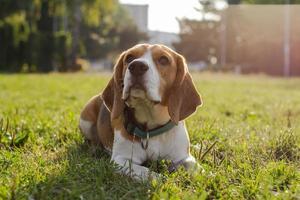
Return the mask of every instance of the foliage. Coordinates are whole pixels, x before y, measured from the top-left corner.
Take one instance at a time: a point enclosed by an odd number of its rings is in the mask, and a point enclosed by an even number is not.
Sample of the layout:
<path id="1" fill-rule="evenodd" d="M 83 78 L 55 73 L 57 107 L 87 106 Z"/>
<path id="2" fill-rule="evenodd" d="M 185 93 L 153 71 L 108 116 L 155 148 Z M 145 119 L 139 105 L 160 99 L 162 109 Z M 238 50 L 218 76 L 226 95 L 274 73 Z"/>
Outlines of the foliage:
<path id="1" fill-rule="evenodd" d="M 29 135 L 27 140 L 21 146 L 11 148 L 8 141 L 0 147 L 0 198 L 5 199 L 298 199 L 300 194 L 300 134 L 300 79 L 285 79 L 264 77 L 200 74 L 193 74 L 194 81 L 204 100 L 204 105 L 193 115 L 187 119 L 186 123 L 192 145 L 191 151 L 205 171 L 191 177 L 182 170 L 172 174 L 164 173 L 165 162 L 152 164 L 152 168 L 160 171 L 165 175 L 164 179 L 151 182 L 139 183 L 114 172 L 114 166 L 107 155 L 96 149 L 92 149 L 85 143 L 78 129 L 78 118 L 81 109 L 88 99 L 103 89 L 111 76 L 105 75 L 65 74 L 52 74 L 48 75 L 0 75 L 0 118 L 4 120 L 0 133 L 15 131 L 17 136 L 23 132 Z M 8 120 L 9 122 L 9 131 L 4 131 Z"/>
<path id="2" fill-rule="evenodd" d="M 180 42 L 174 44 L 175 49 L 182 53 L 190 62 L 202 60 L 210 64 L 212 59 L 218 57 L 219 53 L 219 41 L 215 39 L 218 38 L 219 30 L 219 23 L 216 21 L 206 20 L 202 21 L 187 19 L 183 19 L 179 21 L 181 33 L 180 31 Z"/>
<path id="3" fill-rule="evenodd" d="M 209 14 L 216 14 L 218 13 L 218 9 L 216 9 L 216 6 L 218 2 L 218 0 L 198 0 L 199 4 L 199 6 L 195 8 L 196 10 L 200 12 L 201 15 L 202 13 L 202 20 L 208 20 L 206 15 Z"/>
<path id="4" fill-rule="evenodd" d="M 180 41 L 174 44 L 175 49 L 182 53 L 188 60 L 193 62 L 198 61 L 203 61 L 209 64 L 216 64 L 217 59 L 219 56 L 219 42 L 218 38 L 220 33 L 220 23 L 218 20 L 212 19 L 211 15 L 219 16 L 219 12 L 216 8 L 216 1 L 206 0 L 199 0 L 199 8 L 195 8 L 199 13 L 201 20 L 196 20 L 184 18 L 179 20 L 180 30 Z"/>
<path id="5" fill-rule="evenodd" d="M 116 11 L 105 18 L 99 27 L 89 27 L 85 25 L 81 26 L 81 31 L 83 40 L 86 45 L 84 51 L 89 53 L 85 55 L 90 59 L 96 59 L 102 57 L 111 56 L 112 54 L 116 54 L 127 49 L 132 46 L 136 44 L 141 40 L 148 40 L 146 33 L 139 32 L 137 28 L 131 19 L 127 14 L 123 7 L 118 7 Z"/>
<path id="6" fill-rule="evenodd" d="M 0 71 L 36 71 L 47 72 L 55 69 L 60 71 L 75 70 L 78 68 L 76 60 L 80 57 L 89 58 L 103 58 L 112 52 L 118 52 L 119 46 L 128 46 L 141 40 L 145 39 L 145 35 L 139 32 L 131 21 L 126 12 L 122 9 L 117 0 L 67 0 L 63 1 L 53 0 L 49 1 L 43 0 L 30 0 L 26 1 L 10 0 L 2 0 L 0 3 L 0 39 L 1 46 L 0 51 Z M 129 26 L 122 26 L 122 28 L 117 28 L 119 21 Z M 131 32 L 125 38 L 123 37 L 126 32 Z"/>

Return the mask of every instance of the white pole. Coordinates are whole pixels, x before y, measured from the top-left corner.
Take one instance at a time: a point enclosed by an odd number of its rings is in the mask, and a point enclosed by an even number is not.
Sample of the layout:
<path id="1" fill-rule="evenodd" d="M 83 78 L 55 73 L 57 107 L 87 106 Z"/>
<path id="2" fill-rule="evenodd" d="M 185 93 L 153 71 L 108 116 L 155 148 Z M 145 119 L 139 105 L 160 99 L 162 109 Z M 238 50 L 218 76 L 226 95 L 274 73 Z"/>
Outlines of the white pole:
<path id="1" fill-rule="evenodd" d="M 220 30 L 221 38 L 221 46 L 220 57 L 220 61 L 221 67 L 224 67 L 226 64 L 226 57 L 227 39 L 227 16 L 228 8 L 227 8 L 221 11 L 221 32 Z"/>
<path id="2" fill-rule="evenodd" d="M 290 75 L 290 9 L 289 0 L 286 0 L 285 8 L 284 19 L 284 45 L 283 49 L 284 59 L 284 75 L 285 77 L 289 77 Z"/>

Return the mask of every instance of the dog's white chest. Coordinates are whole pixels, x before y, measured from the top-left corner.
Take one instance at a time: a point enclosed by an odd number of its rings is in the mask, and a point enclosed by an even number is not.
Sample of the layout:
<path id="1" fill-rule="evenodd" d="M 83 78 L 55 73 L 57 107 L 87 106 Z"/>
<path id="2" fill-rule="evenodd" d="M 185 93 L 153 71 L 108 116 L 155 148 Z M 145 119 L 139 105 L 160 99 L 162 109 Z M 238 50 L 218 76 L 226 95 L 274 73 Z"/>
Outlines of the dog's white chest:
<path id="1" fill-rule="evenodd" d="M 144 162 L 147 160 L 152 160 L 167 159 L 176 162 L 181 159 L 187 156 L 189 152 L 188 151 L 189 141 L 187 133 L 183 122 L 179 122 L 178 126 L 175 127 L 169 131 L 160 135 L 148 139 L 148 145 L 146 145 L 147 141 L 146 139 L 142 141 L 144 145 L 141 144 L 141 142 L 134 142 L 124 138 L 119 131 L 115 131 L 115 138 L 113 146 L 112 157 L 120 156 L 122 157 L 126 157 L 127 159 L 131 159 L 137 162 Z"/>
<path id="2" fill-rule="evenodd" d="M 169 157 L 169 149 L 171 149 L 173 148 L 169 146 L 167 149 L 164 145 L 168 145 L 172 144 L 172 142 L 165 139 L 168 138 L 172 139 L 172 137 L 170 136 L 156 136 L 158 137 L 150 138 L 149 140 L 147 149 L 145 149 L 147 157 L 147 160 L 153 160 L 164 159 Z M 144 147 L 147 142 L 147 140 L 140 141 L 144 144 L 143 145 Z M 163 133 L 167 135 L 172 134 L 171 132 L 170 132 L 166 132 L 168 133 Z"/>

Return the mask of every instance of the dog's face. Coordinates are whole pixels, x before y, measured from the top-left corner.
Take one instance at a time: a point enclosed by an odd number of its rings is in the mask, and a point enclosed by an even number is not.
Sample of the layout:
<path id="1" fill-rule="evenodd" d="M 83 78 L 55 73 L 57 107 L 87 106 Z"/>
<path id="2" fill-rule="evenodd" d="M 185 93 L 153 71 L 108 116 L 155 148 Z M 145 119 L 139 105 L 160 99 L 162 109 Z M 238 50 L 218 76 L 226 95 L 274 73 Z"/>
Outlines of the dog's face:
<path id="1" fill-rule="evenodd" d="M 153 105 L 160 104 L 168 107 L 170 118 L 176 123 L 185 118 L 195 111 L 196 107 L 202 103 L 200 97 L 195 88 L 184 59 L 182 56 L 170 49 L 162 45 L 157 45 L 141 44 L 133 47 L 122 53 L 119 58 L 115 67 L 114 76 L 104 91 L 102 96 L 107 107 L 112 113 L 112 118 L 118 117 L 123 111 L 125 104 L 129 106 L 133 107 L 141 100 Z"/>
<path id="2" fill-rule="evenodd" d="M 123 60 L 123 66 L 124 87 L 122 95 L 122 99 L 129 105 L 133 104 L 135 100 L 140 99 L 148 100 L 155 104 L 161 103 L 165 103 L 166 93 L 171 87 L 175 79 L 176 75 L 177 68 L 176 61 L 176 56 L 173 51 L 169 49 L 164 46 L 158 45 L 147 45 L 138 45 L 126 51 Z"/>

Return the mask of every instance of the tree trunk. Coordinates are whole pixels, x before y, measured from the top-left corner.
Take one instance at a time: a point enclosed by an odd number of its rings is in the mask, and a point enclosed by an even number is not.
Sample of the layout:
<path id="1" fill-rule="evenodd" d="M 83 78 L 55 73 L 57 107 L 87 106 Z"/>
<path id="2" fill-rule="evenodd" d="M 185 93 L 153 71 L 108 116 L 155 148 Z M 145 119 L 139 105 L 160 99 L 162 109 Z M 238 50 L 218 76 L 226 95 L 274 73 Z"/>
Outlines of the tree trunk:
<path id="1" fill-rule="evenodd" d="M 74 15 L 73 14 L 72 33 L 72 44 L 70 56 L 70 63 L 69 70 L 74 71 L 76 71 L 80 69 L 80 67 L 77 62 L 77 58 L 79 54 L 79 49 L 80 31 L 80 27 L 81 19 L 82 19 L 80 7 L 81 3 L 81 0 L 74 0 L 73 6 L 73 10 L 72 8 Z"/>

